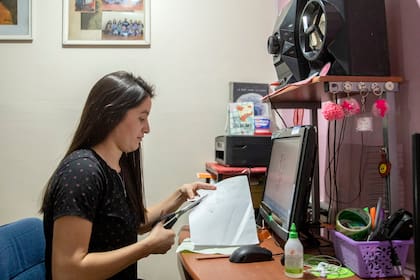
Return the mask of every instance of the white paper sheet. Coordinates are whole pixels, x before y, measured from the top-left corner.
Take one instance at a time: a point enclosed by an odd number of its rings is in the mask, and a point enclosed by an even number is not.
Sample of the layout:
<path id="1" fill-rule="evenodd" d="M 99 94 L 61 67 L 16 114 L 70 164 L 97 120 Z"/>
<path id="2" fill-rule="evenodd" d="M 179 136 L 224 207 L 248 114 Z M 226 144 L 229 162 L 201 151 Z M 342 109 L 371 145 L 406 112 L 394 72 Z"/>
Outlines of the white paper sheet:
<path id="1" fill-rule="evenodd" d="M 246 175 L 242 175 L 226 179 L 217 183 L 217 190 L 213 191 L 203 191 L 209 195 L 197 206 L 193 209 L 189 216 L 190 234 L 191 240 L 195 246 L 238 246 L 255 244 L 259 244 L 257 233 L 253 206 L 252 203 L 248 179 Z"/>
<path id="2" fill-rule="evenodd" d="M 183 241 L 177 248 L 175 253 L 186 252 L 186 251 L 191 252 L 203 254 L 216 254 L 231 255 L 235 250 L 239 248 L 238 246 L 226 247 L 227 246 L 220 247 L 216 247 L 212 246 L 208 247 L 200 246 L 195 246 L 192 242 L 190 238 L 187 238 L 183 240 Z"/>

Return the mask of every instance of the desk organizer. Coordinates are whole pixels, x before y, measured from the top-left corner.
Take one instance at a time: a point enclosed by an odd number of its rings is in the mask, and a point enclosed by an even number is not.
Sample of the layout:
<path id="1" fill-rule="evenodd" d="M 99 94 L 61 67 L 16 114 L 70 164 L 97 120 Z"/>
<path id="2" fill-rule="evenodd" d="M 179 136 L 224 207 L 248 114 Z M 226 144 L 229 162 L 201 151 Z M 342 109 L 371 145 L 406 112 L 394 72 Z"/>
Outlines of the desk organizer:
<path id="1" fill-rule="evenodd" d="M 331 233 L 333 243 L 336 256 L 343 264 L 350 269 L 361 278 L 371 278 L 390 277 L 401 276 L 398 270 L 393 267 L 391 260 L 391 245 L 389 241 L 356 241 L 333 229 Z M 392 244 L 399 259 L 401 264 L 401 268 L 404 269 L 408 252 L 409 246 L 413 244 L 413 240 L 393 240 Z"/>

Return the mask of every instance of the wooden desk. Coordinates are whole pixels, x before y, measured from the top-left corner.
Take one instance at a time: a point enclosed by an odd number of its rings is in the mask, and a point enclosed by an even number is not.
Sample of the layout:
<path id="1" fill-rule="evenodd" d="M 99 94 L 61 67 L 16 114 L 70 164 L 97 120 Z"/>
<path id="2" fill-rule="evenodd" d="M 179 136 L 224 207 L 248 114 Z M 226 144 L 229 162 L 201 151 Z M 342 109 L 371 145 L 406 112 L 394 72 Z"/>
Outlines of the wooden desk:
<path id="1" fill-rule="evenodd" d="M 215 162 L 205 162 L 206 171 L 214 177 L 218 181 L 234 176 L 244 174 L 248 175 L 250 183 L 250 188 L 252 201 L 254 209 L 258 209 L 262 200 L 264 190 L 267 167 L 240 167 L 226 166 L 219 164 Z"/>
<path id="2" fill-rule="evenodd" d="M 265 167 L 238 167 L 226 166 L 219 164 L 215 162 L 206 162 L 205 165 L 208 172 L 216 176 L 216 180 L 219 181 L 229 177 L 242 174 L 253 175 L 265 175 L 267 168 Z"/>
<path id="3" fill-rule="evenodd" d="M 183 252 L 178 254 L 178 258 L 186 275 L 186 279 L 203 280 L 222 280 L 227 279 L 256 280 L 289 279 L 285 275 L 284 268 L 280 261 L 281 255 L 274 256 L 272 261 L 249 263 L 231 263 L 228 258 L 202 259 L 197 258 L 204 256 L 200 254 L 188 252 Z M 279 254 L 284 251 L 276 245 L 273 238 L 265 239 L 261 244 L 261 246 L 271 250 L 273 254 Z M 186 226 L 181 229 L 179 233 L 179 240 L 181 243 L 183 239 L 189 237 L 189 228 Z M 317 279 L 317 278 L 309 274 L 305 274 L 303 279 Z M 352 280 L 357 280 L 361 279 L 355 276 L 347 279 Z"/>

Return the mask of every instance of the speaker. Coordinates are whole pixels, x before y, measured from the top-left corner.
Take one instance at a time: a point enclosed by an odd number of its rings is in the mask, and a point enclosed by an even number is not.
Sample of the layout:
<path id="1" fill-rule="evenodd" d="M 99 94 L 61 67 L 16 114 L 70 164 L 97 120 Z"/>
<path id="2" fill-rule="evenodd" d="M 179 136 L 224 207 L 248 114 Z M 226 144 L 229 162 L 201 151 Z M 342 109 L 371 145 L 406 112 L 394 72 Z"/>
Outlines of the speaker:
<path id="1" fill-rule="evenodd" d="M 386 76 L 390 75 L 385 8 L 384 0 L 310 0 L 305 5 L 300 15 L 298 31 L 299 48 L 307 61 L 311 72 L 319 71 L 326 62 L 332 63 L 329 73 L 331 75 L 368 76 Z"/>
<path id="2" fill-rule="evenodd" d="M 302 53 L 299 47 L 298 42 L 299 37 L 298 35 L 299 21 L 300 15 L 307 1 L 305 0 L 290 0 L 287 4 L 281 11 L 277 18 L 272 35 L 267 39 L 267 52 L 273 56 L 273 63 L 276 70 L 277 77 L 281 84 L 285 84 L 305 79 L 309 73 L 309 65 Z"/>

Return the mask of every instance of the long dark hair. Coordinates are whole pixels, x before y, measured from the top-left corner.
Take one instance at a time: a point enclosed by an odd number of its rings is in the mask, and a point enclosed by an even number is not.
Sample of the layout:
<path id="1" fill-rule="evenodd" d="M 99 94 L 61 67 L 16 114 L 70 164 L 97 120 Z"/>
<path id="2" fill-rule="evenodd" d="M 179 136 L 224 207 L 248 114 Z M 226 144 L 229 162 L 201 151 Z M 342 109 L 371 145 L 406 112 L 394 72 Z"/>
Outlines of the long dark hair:
<path id="1" fill-rule="evenodd" d="M 140 77 L 136 77 L 132 74 L 124 71 L 119 71 L 107 75 L 100 79 L 92 88 L 87 99 L 77 128 L 70 145 L 64 157 L 79 149 L 89 149 L 103 141 L 109 134 L 120 122 L 124 117 L 127 111 L 139 105 L 145 98 L 154 96 L 153 87 L 149 85 Z M 121 169 L 126 184 L 127 194 L 133 207 L 138 220 L 138 225 L 145 222 L 145 210 L 144 195 L 142 180 L 140 149 L 135 151 L 123 154 L 120 161 Z M 40 211 L 44 213 L 47 209 L 51 195 L 52 183 L 54 174 L 48 181 Z"/>

